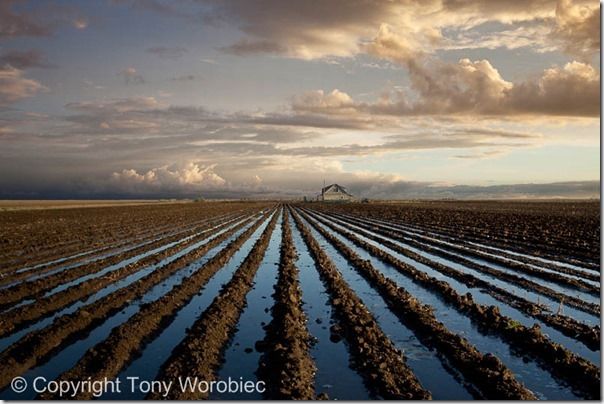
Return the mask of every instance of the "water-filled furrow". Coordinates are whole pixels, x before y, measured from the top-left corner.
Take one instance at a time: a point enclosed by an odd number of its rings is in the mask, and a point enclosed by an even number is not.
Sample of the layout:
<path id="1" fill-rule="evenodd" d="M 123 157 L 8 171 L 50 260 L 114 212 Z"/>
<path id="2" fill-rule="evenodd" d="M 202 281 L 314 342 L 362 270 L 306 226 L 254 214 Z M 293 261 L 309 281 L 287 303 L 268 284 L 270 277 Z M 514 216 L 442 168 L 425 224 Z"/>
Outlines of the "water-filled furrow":
<path id="1" fill-rule="evenodd" d="M 232 240 L 236 238 L 253 224 L 249 223 L 215 247 L 209 250 L 202 258 L 179 270 L 167 279 L 149 289 L 141 298 L 131 302 L 119 312 L 105 319 L 86 336 L 72 343 L 50 358 L 46 362 L 27 371 L 21 376 L 29 381 L 38 376 L 44 376 L 49 380 L 54 379 L 67 370 L 74 366 L 86 351 L 108 337 L 112 329 L 125 322 L 140 310 L 141 305 L 150 303 L 158 299 L 170 290 L 173 286 L 182 282 L 226 246 Z M 0 392 L 0 397 L 7 399 L 13 394 L 9 387 Z M 33 399 L 36 393 L 28 388 L 29 397 L 19 396 L 23 399 Z M 153 374 L 146 379 L 152 381 Z M 155 365 L 159 366 L 161 362 Z"/>
<path id="2" fill-rule="evenodd" d="M 492 275 L 484 273 L 447 259 L 430 253 L 406 243 L 398 240 L 392 239 L 350 222 L 346 221 L 345 223 L 354 228 L 361 229 L 379 237 L 384 237 L 401 246 L 411 251 L 424 256 L 429 259 L 470 274 L 479 278 L 487 281 L 499 287 L 533 302 L 537 302 L 548 306 L 555 313 L 559 305 L 558 301 L 551 297 L 533 290 L 521 287 Z M 591 313 L 590 314 L 570 306 L 566 305 L 562 308 L 564 314 L 577 320 L 592 325 L 599 323 L 599 317 Z M 470 261 L 476 262 L 476 261 L 464 256 L 447 251 L 450 255 L 462 257 Z M 445 251 L 445 250 L 432 246 L 429 247 L 436 250 Z M 332 217 L 333 220 L 339 221 L 340 219 Z"/>
<path id="3" fill-rule="evenodd" d="M 113 248 L 111 251 L 82 260 L 78 260 L 77 262 L 56 268 L 52 270 L 38 274 L 34 273 L 25 278 L 20 279 L 0 286 L 0 290 L 5 289 L 16 284 L 27 281 L 32 281 L 50 276 L 55 274 L 61 272 L 88 264 L 94 263 L 111 257 L 138 249 L 150 244 L 155 243 L 164 239 L 188 232 L 205 223 L 223 219 L 228 220 L 227 217 L 222 216 L 203 221 L 193 226 L 189 226 L 185 229 L 162 234 L 154 237 L 150 240 L 132 245 L 133 244 L 126 244 L 122 247 L 118 248 Z M 186 237 L 176 242 L 183 242 L 192 238 L 193 237 Z"/>
<path id="4" fill-rule="evenodd" d="M 144 231 L 136 232 L 131 231 L 124 239 L 114 238 L 107 244 L 103 244 L 102 240 L 98 241 L 101 247 L 91 249 L 75 254 L 64 256 L 54 259 L 25 267 L 9 270 L 7 274 L 23 274 L 26 276 L 30 276 L 50 270 L 52 271 L 69 269 L 93 262 L 106 258 L 119 253 L 125 249 L 135 248 L 164 238 L 184 233 L 208 222 L 243 214 L 241 210 L 212 216 L 209 216 L 186 224 L 180 223 L 173 223 L 149 229 L 146 225 Z M 143 223 L 148 224 L 148 220 L 141 220 L 141 224 Z M 41 271 L 32 271 L 37 269 Z"/>
<path id="5" fill-rule="evenodd" d="M 572 270 L 582 274 L 588 275 L 599 274 L 594 269 L 587 268 L 572 264 L 553 260 L 537 256 L 533 256 L 526 254 L 506 249 L 496 247 L 488 246 L 475 242 L 469 241 L 468 243 L 479 247 L 488 249 L 506 254 L 512 255 L 516 256 L 520 258 L 528 258 L 533 260 L 542 262 L 546 264 L 550 264 Z"/>
<path id="6" fill-rule="evenodd" d="M 265 336 L 264 326 L 271 321 L 270 309 L 274 303 L 273 294 L 277 277 L 277 273 L 280 257 L 280 246 L 282 235 L 282 224 L 283 220 L 281 215 L 271 237 L 270 242 L 262 262 L 254 278 L 254 285 L 247 295 L 246 300 L 246 305 L 239 319 L 237 329 L 224 353 L 224 362 L 218 373 L 217 380 L 228 380 L 229 376 L 233 380 L 257 381 L 256 373 L 261 353 L 255 349 L 256 342 L 262 340 Z M 222 393 L 214 392 L 208 396 L 210 400 L 219 399 L 235 400 L 240 399 L 253 400 L 262 399 L 262 393 L 255 391 L 251 393 L 240 392 L 236 393 Z"/>
<path id="7" fill-rule="evenodd" d="M 115 246 L 104 246 L 96 248 L 87 250 L 74 254 L 43 262 L 18 269 L 13 272 L 17 273 L 17 274 L 49 266 L 76 259 L 83 256 L 90 255 L 111 249 L 115 248 Z M 138 240 L 140 240 L 139 236 L 129 239 L 126 243 Z M 80 265 L 81 260 L 77 262 L 72 265 Z M 121 242 L 118 246 L 123 244 Z"/>
<path id="8" fill-rule="evenodd" d="M 408 365 L 413 371 L 424 388 L 430 391 L 434 399 L 470 400 L 472 396 L 459 380 L 452 374 L 457 372 L 444 367 L 436 352 L 432 351 L 419 342 L 413 333 L 405 326 L 399 320 L 389 309 L 386 303 L 376 291 L 349 265 L 344 257 L 314 229 L 302 218 L 303 223 L 307 226 L 313 236 L 336 265 L 344 279 L 361 299 L 376 319 L 380 327 L 392 341 L 396 347 L 402 351 Z"/>
<path id="9" fill-rule="evenodd" d="M 599 287 L 601 282 L 593 280 L 586 279 L 579 274 L 575 275 L 559 272 L 544 266 L 540 266 L 523 261 L 519 257 L 515 259 L 509 257 L 501 256 L 493 252 L 488 252 L 482 251 L 480 253 L 490 257 L 503 259 L 514 263 L 526 265 L 534 269 L 554 274 L 563 278 L 574 279 Z M 568 290 L 572 293 L 579 293 L 581 297 L 585 296 L 585 299 L 590 299 L 594 302 L 600 301 L 598 297 L 588 293 L 579 291 L 571 287 L 566 287 L 557 283 L 546 280 L 521 271 L 509 269 L 504 265 L 497 264 L 490 261 L 486 261 L 492 266 L 498 268 L 502 268 L 513 273 L 521 274 L 522 275 L 537 282 L 544 282 L 550 287 L 561 287 Z M 445 246 L 460 247 L 452 242 L 447 241 L 419 232 L 405 229 L 404 232 L 418 236 L 431 241 L 436 242 Z M 532 259 L 533 257 L 526 255 L 524 256 Z M 385 226 L 392 227 L 387 225 L 381 224 Z"/>
<path id="10" fill-rule="evenodd" d="M 45 293 L 44 297 L 50 296 L 61 291 L 84 282 L 88 280 L 97 278 L 145 258 L 170 248 L 179 244 L 184 243 L 194 238 L 207 230 L 203 230 L 179 240 L 174 241 L 130 258 L 109 266 L 100 271 L 93 273 L 63 284 Z"/>
<path id="11" fill-rule="evenodd" d="M 596 296 L 592 293 L 576 289 L 570 286 L 562 285 L 553 281 L 547 280 L 519 270 L 510 268 L 503 264 L 495 263 L 485 259 L 465 254 L 459 251 L 453 251 L 446 247 L 460 247 L 450 243 L 434 238 L 423 235 L 420 233 L 401 229 L 388 224 L 379 224 L 378 226 L 401 232 L 403 237 L 405 237 L 405 233 L 417 238 L 416 242 L 424 244 L 428 243 L 432 247 L 441 249 L 455 255 L 462 256 L 470 261 L 484 265 L 511 275 L 520 276 L 526 279 L 547 287 L 558 292 L 576 297 L 586 302 L 591 303 L 599 304 L 599 296 Z M 364 220 L 356 218 L 353 220 L 364 222 Z M 596 282 L 594 286 L 600 286 Z M 563 276 L 561 273 L 556 275 Z M 586 282 L 582 278 L 581 281 Z"/>
<path id="12" fill-rule="evenodd" d="M 526 257 L 536 261 L 540 261 L 547 264 L 551 264 L 556 266 L 593 274 L 595 272 L 599 272 L 599 264 L 596 268 L 593 263 L 584 262 L 575 258 L 567 258 L 571 261 L 561 261 L 556 259 L 548 258 L 541 256 L 532 255 L 510 249 L 483 244 L 485 241 L 467 240 L 468 244 L 472 244 L 476 246 L 520 257 Z M 421 232 L 430 233 L 436 236 L 453 238 L 450 233 L 451 230 L 435 229 L 431 227 L 424 227 L 416 225 L 404 224 L 397 222 L 390 222 L 394 226 L 399 226 L 404 229 L 409 229 Z M 375 220 L 376 222 L 387 223 L 382 220 L 365 218 L 369 220 Z"/>
<path id="13" fill-rule="evenodd" d="M 71 344 L 57 353 L 45 363 L 29 370 L 21 375 L 28 383 L 31 386 L 35 378 L 42 377 L 48 381 L 56 379 L 62 372 L 72 367 L 78 360 L 90 347 L 107 338 L 112 328 L 126 321 L 138 311 L 138 304 L 134 302 L 133 303 L 108 319 L 104 324 L 93 329 L 84 339 Z M 5 400 L 34 400 L 37 394 L 32 387 L 21 393 L 16 393 L 8 386 L 0 392 L 0 399 Z M 40 386 L 46 384 L 41 381 Z"/>
<path id="14" fill-rule="evenodd" d="M 211 303 L 224 283 L 228 282 L 234 272 L 248 254 L 256 240 L 269 223 L 270 217 L 264 222 L 242 246 L 219 272 L 214 275 L 202 290 L 180 309 L 168 326 L 163 329 L 159 335 L 142 350 L 141 355 L 120 372 L 118 378 L 125 381 L 127 377 L 138 377 L 142 380 L 153 380 L 157 374 L 161 365 L 167 360 L 175 346 L 185 337 L 188 328 Z M 132 391 L 127 390 L 119 394 L 104 394 L 101 399 L 139 400 L 144 398 L 146 393 L 138 390 Z M 227 246 L 229 242 L 245 231 L 250 226 L 246 227 L 230 238 L 213 249 L 206 255 L 207 259 L 204 263 Z"/>
<path id="15" fill-rule="evenodd" d="M 600 265 L 592 262 L 583 260 L 576 257 L 557 257 L 555 252 L 547 251 L 542 251 L 546 260 L 550 260 L 555 263 L 566 265 L 576 266 L 583 268 L 600 271 L 596 268 Z M 459 234 L 455 228 L 431 225 L 425 225 L 421 226 L 416 224 L 405 223 L 395 220 L 391 222 L 394 225 L 406 227 L 419 231 L 429 231 L 435 234 L 445 237 L 449 237 L 453 234 Z M 468 240 L 480 244 L 485 242 L 485 239 L 483 235 L 479 233 L 478 235 L 468 235 Z M 500 245 L 507 245 L 520 243 L 516 240 L 505 240 L 495 237 L 494 241 Z M 530 250 L 534 246 L 529 242 L 523 241 L 519 247 L 523 247 L 524 251 Z M 513 252 L 522 254 L 521 252 L 513 251 Z M 505 250 L 505 247 L 499 247 Z M 372 219 L 373 220 L 380 220 L 378 219 Z"/>
<path id="16" fill-rule="evenodd" d="M 367 260 L 378 270 L 408 291 L 412 291 L 413 296 L 422 303 L 431 306 L 434 310 L 434 314 L 438 321 L 442 322 L 447 329 L 464 337 L 482 353 L 491 353 L 497 356 L 508 368 L 514 372 L 518 380 L 522 382 L 541 399 L 574 399 L 578 398 L 570 389 L 557 381 L 545 370 L 541 369 L 535 361 L 518 355 L 509 345 L 496 336 L 481 333 L 468 317 L 458 312 L 452 307 L 443 302 L 436 293 L 414 282 L 391 266 L 358 247 L 344 237 L 336 233 L 331 233 L 363 259 Z M 321 227 L 326 228 L 321 224 L 317 224 Z"/>
<path id="17" fill-rule="evenodd" d="M 43 328 L 50 324 L 57 318 L 67 314 L 73 313 L 81 307 L 94 303 L 104 297 L 137 281 L 153 271 L 182 257 L 204 245 L 244 221 L 243 219 L 224 227 L 218 225 L 219 230 L 211 236 L 199 241 L 172 255 L 142 269 L 120 280 L 109 285 L 90 296 L 84 300 L 78 301 L 64 308 L 50 316 L 42 319 L 19 331 L 6 337 L 0 338 L 0 351 L 4 349 L 28 333 L 35 330 Z"/>
<path id="18" fill-rule="evenodd" d="M 446 281 L 461 295 L 470 292 L 477 303 L 489 306 L 491 305 L 499 307 L 501 313 L 529 327 L 536 323 L 540 325 L 543 333 L 548 336 L 555 342 L 559 343 L 571 351 L 591 361 L 599 366 L 600 362 L 600 350 L 593 351 L 577 340 L 566 335 L 534 318 L 527 315 L 503 302 L 499 301 L 483 291 L 479 288 L 469 288 L 464 284 L 425 265 L 397 252 L 383 245 L 377 241 L 369 239 L 358 233 L 351 231 L 360 239 L 384 251 L 398 259 L 435 278 Z M 479 272 L 475 273 L 468 269 L 457 263 L 441 259 L 438 261 L 440 257 L 423 252 L 384 236 L 378 235 L 367 229 L 362 228 L 363 231 L 404 247 L 418 254 L 439 262 L 459 271 L 471 273 L 478 278 Z M 323 219 L 325 219 L 338 228 L 343 228 L 335 218 L 319 215 Z M 483 280 L 489 281 L 486 276 Z M 353 226 L 358 229 L 358 226 Z"/>
<path id="19" fill-rule="evenodd" d="M 311 354 L 314 359 L 317 370 L 315 377 L 316 394 L 326 393 L 330 399 L 347 400 L 366 400 L 371 398 L 369 392 L 365 386 L 361 377 L 350 366 L 350 357 L 343 342 L 332 342 L 329 328 L 333 321 L 333 314 L 326 290 L 322 283 L 316 270 L 314 262 L 296 226 L 291 225 L 292 235 L 295 247 L 298 254 L 296 265 L 299 270 L 299 279 L 303 300 L 303 307 L 308 319 L 307 326 L 311 335 L 316 339 L 311 349 Z"/>

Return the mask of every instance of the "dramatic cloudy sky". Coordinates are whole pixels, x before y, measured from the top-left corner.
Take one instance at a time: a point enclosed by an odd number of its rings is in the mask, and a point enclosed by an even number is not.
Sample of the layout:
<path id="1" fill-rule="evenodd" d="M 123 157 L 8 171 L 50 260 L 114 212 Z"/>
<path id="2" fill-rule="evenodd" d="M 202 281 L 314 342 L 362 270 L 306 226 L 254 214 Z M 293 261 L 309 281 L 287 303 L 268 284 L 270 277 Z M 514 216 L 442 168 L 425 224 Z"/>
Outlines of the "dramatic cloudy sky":
<path id="1" fill-rule="evenodd" d="M 347 185 L 356 195 L 379 198 L 451 197 L 468 198 L 509 197 L 599 197 L 600 51 L 600 17 L 598 0 L 543 0 L 329 0 L 241 0 L 171 1 L 149 0 L 26 1 L 1 0 L 0 5 L 0 198 L 210 197 L 315 195 L 324 181 Z"/>

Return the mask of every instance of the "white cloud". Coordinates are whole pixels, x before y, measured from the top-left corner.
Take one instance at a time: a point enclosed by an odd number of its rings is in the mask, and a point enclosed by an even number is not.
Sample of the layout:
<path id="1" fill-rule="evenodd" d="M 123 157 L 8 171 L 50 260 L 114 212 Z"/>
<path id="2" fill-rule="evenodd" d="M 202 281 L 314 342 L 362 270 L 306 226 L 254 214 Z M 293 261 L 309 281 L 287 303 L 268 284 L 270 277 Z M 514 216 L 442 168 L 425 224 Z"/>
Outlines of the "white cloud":
<path id="1" fill-rule="evenodd" d="M 5 68 L 0 68 L 0 106 L 4 106 L 15 102 L 25 98 L 30 97 L 41 91 L 47 90 L 47 88 L 35 80 L 24 77 L 22 70 L 8 66 L 3 67 Z"/>
<path id="2" fill-rule="evenodd" d="M 215 165 L 204 166 L 194 162 L 190 162 L 183 165 L 161 166 L 163 167 L 153 168 L 144 173 L 140 173 L 133 169 L 125 169 L 120 172 L 114 172 L 111 177 L 111 184 L 117 186 L 120 190 L 132 193 L 181 192 L 195 192 L 211 189 L 223 188 L 228 183 L 223 178 L 214 172 Z"/>

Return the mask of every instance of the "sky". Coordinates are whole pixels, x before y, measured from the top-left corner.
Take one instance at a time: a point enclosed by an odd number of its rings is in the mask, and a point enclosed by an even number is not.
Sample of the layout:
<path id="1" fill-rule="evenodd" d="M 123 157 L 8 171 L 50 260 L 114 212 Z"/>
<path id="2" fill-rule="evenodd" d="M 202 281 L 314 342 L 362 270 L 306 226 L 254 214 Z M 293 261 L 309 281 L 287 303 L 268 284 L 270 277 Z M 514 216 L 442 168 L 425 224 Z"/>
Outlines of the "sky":
<path id="1" fill-rule="evenodd" d="M 600 6 L 598 1 L 566 0 L 339 0 L 319 1 L 297 0 L 139 0 L 35 1 L 1 0 L 0 5 L 0 199 L 89 198 L 260 198 L 316 196 L 324 182 L 344 185 L 357 197 L 381 199 L 432 198 L 599 198 L 600 174 Z"/>

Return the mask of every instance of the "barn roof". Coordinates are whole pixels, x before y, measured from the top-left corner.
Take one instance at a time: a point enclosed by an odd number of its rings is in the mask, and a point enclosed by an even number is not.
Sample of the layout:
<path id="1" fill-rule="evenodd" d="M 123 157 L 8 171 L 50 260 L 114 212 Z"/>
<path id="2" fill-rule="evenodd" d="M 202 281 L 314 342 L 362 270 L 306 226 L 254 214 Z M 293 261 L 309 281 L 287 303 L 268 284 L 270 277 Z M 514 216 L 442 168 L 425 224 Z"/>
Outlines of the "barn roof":
<path id="1" fill-rule="evenodd" d="M 346 189 L 346 188 L 338 184 L 332 184 L 322 188 L 322 193 L 333 192 L 338 193 L 342 193 L 347 195 L 352 196 Z"/>

